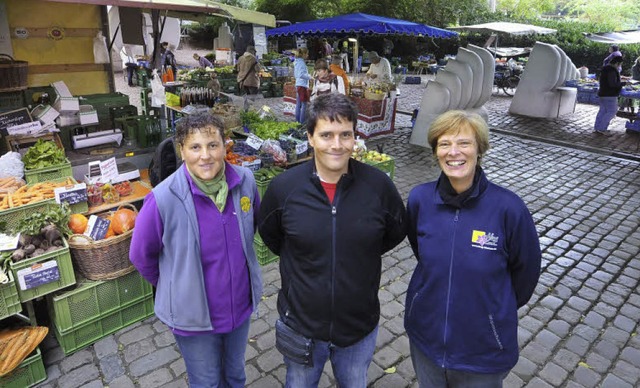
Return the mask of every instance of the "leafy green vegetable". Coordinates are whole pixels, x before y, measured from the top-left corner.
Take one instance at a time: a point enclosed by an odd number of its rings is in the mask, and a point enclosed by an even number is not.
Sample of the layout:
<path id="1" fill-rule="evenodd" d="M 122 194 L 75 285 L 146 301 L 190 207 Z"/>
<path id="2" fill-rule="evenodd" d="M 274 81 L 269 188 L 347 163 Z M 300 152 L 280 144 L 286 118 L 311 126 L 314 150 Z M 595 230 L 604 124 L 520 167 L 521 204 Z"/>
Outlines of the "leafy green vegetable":
<path id="1" fill-rule="evenodd" d="M 250 128 L 257 136 L 264 140 L 271 139 L 278 140 L 280 135 L 285 133 L 289 131 L 292 126 L 297 126 L 297 123 L 285 122 L 267 121 L 263 121 L 256 124 Z"/>
<path id="2" fill-rule="evenodd" d="M 60 149 L 55 142 L 39 139 L 35 144 L 28 149 L 22 159 L 26 170 L 37 169 L 58 165 L 66 162 L 66 157 L 63 149 Z"/>
<path id="3" fill-rule="evenodd" d="M 33 213 L 20 220 L 14 231 L 16 233 L 22 233 L 33 236 L 41 233 L 42 228 L 50 224 L 54 224 L 65 237 L 69 237 L 72 233 L 68 226 L 71 212 L 68 204 L 66 202 L 58 206 L 53 206 L 41 213 Z"/>

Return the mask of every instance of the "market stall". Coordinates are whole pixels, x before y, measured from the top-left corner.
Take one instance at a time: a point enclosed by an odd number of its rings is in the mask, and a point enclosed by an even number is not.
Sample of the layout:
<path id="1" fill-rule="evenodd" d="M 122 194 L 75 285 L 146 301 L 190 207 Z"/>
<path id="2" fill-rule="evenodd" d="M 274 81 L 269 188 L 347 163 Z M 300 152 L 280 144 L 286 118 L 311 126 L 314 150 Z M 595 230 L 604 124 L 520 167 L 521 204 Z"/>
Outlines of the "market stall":
<path id="1" fill-rule="evenodd" d="M 395 118 L 397 105 L 397 101 L 399 94 L 399 90 L 393 90 L 374 99 L 363 96 L 351 96 L 358 107 L 358 122 L 356 128 L 356 134 L 364 139 L 368 139 L 375 136 L 391 133 L 395 130 Z M 295 86 L 291 83 L 284 85 L 284 95 L 283 99 L 284 103 L 284 114 L 290 116 L 295 116 L 296 94 Z"/>
<path id="2" fill-rule="evenodd" d="M 425 36 L 436 38 L 452 38 L 457 36 L 456 32 L 446 30 L 408 21 L 377 16 L 360 13 L 346 15 L 300 23 L 274 29 L 267 30 L 267 37 L 290 36 L 329 36 L 339 38 L 347 37 L 355 41 L 353 57 L 353 66 L 352 85 L 359 83 L 356 75 L 358 52 L 358 37 L 365 35 L 370 36 L 406 35 Z M 359 117 L 357 127 L 358 135 L 367 138 L 393 132 L 398 94 L 398 90 L 392 89 L 382 98 L 376 96 L 369 98 L 363 93 L 358 95 L 350 94 L 359 107 Z M 284 114 L 293 115 L 296 101 L 295 89 L 291 83 L 284 86 Z"/>

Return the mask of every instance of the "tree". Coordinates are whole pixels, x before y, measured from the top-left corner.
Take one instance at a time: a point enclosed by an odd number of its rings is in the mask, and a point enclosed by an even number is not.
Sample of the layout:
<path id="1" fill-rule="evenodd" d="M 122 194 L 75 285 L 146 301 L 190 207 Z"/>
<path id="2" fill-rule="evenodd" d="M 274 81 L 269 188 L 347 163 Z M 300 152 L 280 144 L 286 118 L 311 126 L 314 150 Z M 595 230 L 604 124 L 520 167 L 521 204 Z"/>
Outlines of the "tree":
<path id="1" fill-rule="evenodd" d="M 640 23 L 640 2 L 637 0 L 609 0 L 605 1 L 595 0 L 567 0 L 565 8 L 569 15 L 583 21 L 587 21 L 608 26 L 610 30 L 614 30 L 635 29 Z"/>
<path id="2" fill-rule="evenodd" d="M 557 0 L 498 0 L 496 10 L 507 15 L 520 18 L 536 18 L 542 16 L 543 14 L 553 12 L 556 8 Z"/>

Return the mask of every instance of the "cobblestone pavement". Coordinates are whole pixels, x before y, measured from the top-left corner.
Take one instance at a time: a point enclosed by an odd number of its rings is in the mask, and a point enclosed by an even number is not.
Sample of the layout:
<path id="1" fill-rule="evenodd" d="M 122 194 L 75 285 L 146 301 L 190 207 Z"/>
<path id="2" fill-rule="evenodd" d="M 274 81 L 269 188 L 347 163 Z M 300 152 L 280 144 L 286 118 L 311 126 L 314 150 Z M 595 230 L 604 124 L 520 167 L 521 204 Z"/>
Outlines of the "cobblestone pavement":
<path id="1" fill-rule="evenodd" d="M 590 131 L 595 115 L 595 108 L 579 104 L 575 114 L 557 120 L 534 120 L 506 115 L 509 99 L 496 95 L 488 105 L 492 129 L 491 148 L 483 163 L 489 179 L 516 192 L 525 200 L 535 219 L 543 252 L 543 271 L 532 301 L 519 310 L 520 322 L 518 336 L 521 348 L 520 360 L 505 381 L 505 387 L 636 387 L 640 385 L 640 340 L 638 324 L 640 317 L 640 196 L 640 168 L 637 136 L 625 135 L 622 120 L 617 118 L 611 128 L 612 135 L 598 137 Z M 107 337 L 87 348 L 67 357 L 51 336 L 42 344 L 48 379 L 41 387 L 187 387 L 185 368 L 171 333 L 156 318 L 150 318 Z M 406 240 L 383 257 L 383 270 L 379 296 L 382 307 L 377 347 L 368 376 L 371 387 L 417 387 L 409 355 L 408 341 L 403 326 L 405 294 L 416 261 Z M 274 345 L 274 323 L 277 316 L 276 297 L 280 282 L 277 262 L 263 267 L 265 290 L 258 317 L 252 323 L 246 357 L 247 386 L 254 388 L 282 387 L 285 373 L 283 362 Z M 396 133 L 371 141 L 370 145 L 382 144 L 385 151 L 396 158 L 396 184 L 404 199 L 414 185 L 438 177 L 439 171 L 429 150 L 407 144 L 410 133 L 408 116 L 398 116 Z M 399 109 L 409 111 L 419 106 L 424 84 L 413 86 L 403 85 Z M 328 364 L 320 383 L 321 387 L 335 386 Z M 277 110 L 281 100 L 271 99 L 267 102 Z M 384 371 L 395 366 L 394 374 Z"/>

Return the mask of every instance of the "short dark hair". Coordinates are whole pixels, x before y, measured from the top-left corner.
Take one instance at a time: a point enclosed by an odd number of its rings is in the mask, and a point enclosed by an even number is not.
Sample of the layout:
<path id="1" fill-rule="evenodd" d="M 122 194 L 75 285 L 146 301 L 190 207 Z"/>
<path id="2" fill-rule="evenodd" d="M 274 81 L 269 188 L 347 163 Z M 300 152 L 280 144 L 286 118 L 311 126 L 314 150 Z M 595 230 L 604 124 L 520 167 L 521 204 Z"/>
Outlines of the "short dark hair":
<path id="1" fill-rule="evenodd" d="M 176 122 L 176 129 L 175 142 L 181 146 L 183 146 L 185 141 L 188 136 L 197 132 L 204 133 L 202 132 L 210 133 L 212 129 L 218 132 L 222 140 L 224 141 L 224 123 L 221 118 L 209 112 L 203 112 L 185 116 Z"/>
<path id="2" fill-rule="evenodd" d="M 614 51 L 619 51 L 619 46 L 617 45 L 611 45 L 610 48 Z"/>
<path id="3" fill-rule="evenodd" d="M 317 122 L 321 119 L 327 120 L 331 122 L 337 122 L 341 123 L 345 120 L 353 124 L 353 129 L 355 133 L 357 123 L 358 111 L 357 105 L 349 98 L 343 94 L 339 93 L 323 94 L 318 96 L 309 104 L 307 114 L 306 128 L 308 133 L 313 136 Z"/>
<path id="4" fill-rule="evenodd" d="M 623 61 L 623 57 L 621 56 L 614 56 L 610 61 L 609 63 L 612 64 L 618 63 L 622 63 Z"/>

